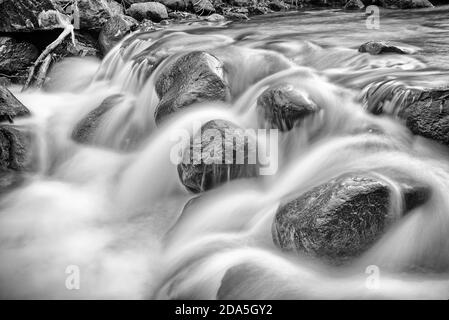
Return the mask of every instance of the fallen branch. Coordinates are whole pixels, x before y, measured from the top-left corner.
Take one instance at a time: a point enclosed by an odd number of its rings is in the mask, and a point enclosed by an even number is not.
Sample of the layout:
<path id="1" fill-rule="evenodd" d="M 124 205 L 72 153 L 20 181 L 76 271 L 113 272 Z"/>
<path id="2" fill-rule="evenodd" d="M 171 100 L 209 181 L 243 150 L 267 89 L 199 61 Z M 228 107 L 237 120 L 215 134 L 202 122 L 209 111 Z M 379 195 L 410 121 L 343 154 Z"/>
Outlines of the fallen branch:
<path id="1" fill-rule="evenodd" d="M 49 54 L 42 63 L 36 78 L 35 85 L 36 88 L 41 88 L 45 81 L 47 76 L 48 71 L 52 61 L 53 55 L 51 54 Z"/>
<path id="2" fill-rule="evenodd" d="M 75 40 L 74 29 L 73 25 L 68 21 L 67 17 L 56 11 L 52 11 L 56 16 L 59 26 L 64 28 L 62 32 L 57 39 L 47 46 L 34 63 L 30 68 L 28 77 L 22 89 L 22 92 L 28 89 L 35 77 L 36 70 L 41 63 L 43 63 L 52 51 L 61 44 L 68 35 L 71 35 L 73 44 L 76 46 Z M 51 62 L 51 58 L 49 62 Z M 47 70 L 49 66 L 48 64 Z"/>

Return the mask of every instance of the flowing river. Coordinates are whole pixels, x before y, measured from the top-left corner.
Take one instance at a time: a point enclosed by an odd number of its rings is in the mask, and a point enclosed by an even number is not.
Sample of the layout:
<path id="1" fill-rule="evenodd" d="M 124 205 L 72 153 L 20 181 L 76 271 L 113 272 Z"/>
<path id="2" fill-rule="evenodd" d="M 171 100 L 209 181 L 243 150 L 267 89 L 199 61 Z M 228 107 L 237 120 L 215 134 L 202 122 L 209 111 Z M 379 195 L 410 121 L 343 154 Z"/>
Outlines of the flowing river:
<path id="1" fill-rule="evenodd" d="M 420 10 L 380 11 L 379 29 L 367 29 L 365 13 L 336 10 L 314 10 L 255 17 L 248 21 L 216 24 L 203 21 L 170 25 L 163 30 L 130 34 L 101 61 L 85 58 L 67 59 L 52 69 L 52 78 L 43 90 L 12 91 L 31 110 L 33 117 L 15 121 L 35 129 L 38 170 L 21 186 L 0 199 L 0 296 L 4 298 L 41 298 L 210 299 L 221 298 L 288 299 L 335 298 L 449 298 L 449 154 L 445 147 L 412 134 L 399 122 L 389 117 L 372 115 L 365 110 L 363 95 L 367 85 L 387 79 L 416 86 L 433 87 L 449 84 L 449 6 Z M 433 194 L 426 204 L 415 209 L 392 227 L 367 251 L 349 264 L 334 266 L 299 255 L 282 252 L 273 244 L 271 229 L 275 212 L 284 197 L 293 192 L 305 191 L 343 173 L 355 170 L 374 172 L 383 167 L 395 168 L 431 186 Z M 194 197 L 180 182 L 175 164 L 170 161 L 170 152 L 174 143 L 170 133 L 177 129 L 191 130 L 191 122 L 226 119 L 244 128 L 255 128 L 255 106 L 257 98 L 267 87 L 287 79 L 297 79 L 297 86 L 308 94 L 324 111 L 315 134 L 303 128 L 280 134 L 277 174 L 233 181 L 204 193 L 182 212 L 187 202 Z M 155 81 L 168 62 L 183 53 L 198 50 L 210 52 L 223 62 L 231 95 L 230 107 L 216 102 L 187 109 L 157 127 L 153 114 L 159 101 L 155 91 Z M 90 145 L 76 143 L 70 136 L 77 123 L 105 99 L 121 93 L 120 101 L 107 116 Z M 389 40 L 398 42 L 413 54 L 370 55 L 358 53 L 358 47 L 368 40 Z M 67 290 L 67 278 L 75 266 L 81 278 L 79 290 Z M 380 270 L 380 286 L 373 288 L 366 284 L 373 266 Z M 385 135 L 365 134 L 366 128 L 379 128 Z M 396 194 L 392 206 L 393 215 L 401 201 Z M 153 66 L 154 59 L 163 61 Z"/>

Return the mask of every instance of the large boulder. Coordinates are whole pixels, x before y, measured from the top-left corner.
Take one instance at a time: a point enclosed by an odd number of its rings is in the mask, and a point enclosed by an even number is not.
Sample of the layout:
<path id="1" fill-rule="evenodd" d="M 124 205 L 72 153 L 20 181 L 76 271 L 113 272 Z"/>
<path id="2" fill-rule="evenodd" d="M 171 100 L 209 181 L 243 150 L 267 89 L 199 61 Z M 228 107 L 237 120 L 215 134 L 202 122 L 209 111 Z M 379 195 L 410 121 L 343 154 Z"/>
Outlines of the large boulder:
<path id="1" fill-rule="evenodd" d="M 11 92 L 7 88 L 0 85 L 0 122 L 4 122 L 7 121 L 12 123 L 14 118 L 18 117 L 29 116 L 30 112 Z"/>
<path id="2" fill-rule="evenodd" d="M 51 10 L 56 10 L 51 0 L 0 0 L 0 32 L 24 32 L 42 29 L 38 21 L 39 14 L 44 11 Z"/>
<path id="3" fill-rule="evenodd" d="M 196 133 L 188 148 L 183 154 L 183 160 L 178 166 L 178 174 L 183 185 L 190 191 L 194 193 L 198 193 L 209 190 L 215 187 L 235 179 L 254 177 L 258 175 L 258 166 L 254 157 L 257 147 L 255 138 L 251 137 L 245 137 L 242 130 L 234 124 L 230 122 L 222 120 L 212 120 L 203 125 L 200 132 Z M 195 154 L 195 150 L 201 151 L 201 154 Z"/>
<path id="4" fill-rule="evenodd" d="M 113 0 L 78 0 L 79 24 L 80 28 L 89 30 L 100 31 L 109 18 L 115 15 L 123 13 L 117 9 L 116 5 L 112 4 Z"/>
<path id="5" fill-rule="evenodd" d="M 390 206 L 393 190 L 399 189 L 404 200 L 403 214 L 427 201 L 431 193 L 430 188 L 426 185 L 400 174 L 391 174 L 394 186 L 378 176 L 365 173 L 352 173 L 340 176 L 330 181 L 318 186 L 283 204 L 277 209 L 272 228 L 273 240 L 277 246 L 286 251 L 302 252 L 308 255 L 318 257 L 333 263 L 340 263 L 359 255 L 371 246 L 399 216 L 390 215 Z"/>
<path id="6" fill-rule="evenodd" d="M 90 112 L 77 124 L 72 133 L 72 138 L 75 142 L 86 144 L 90 144 L 94 143 L 94 138 L 98 128 L 101 124 L 105 117 L 123 98 L 123 96 L 119 94 L 108 97 L 99 106 Z"/>
<path id="7" fill-rule="evenodd" d="M 149 19 L 155 22 L 158 22 L 164 19 L 168 19 L 168 13 L 166 7 L 162 3 L 154 2 L 145 2 L 143 3 L 137 3 L 133 4 L 128 8 L 127 13 L 129 15 L 136 19 L 136 20 L 141 21 L 145 19 Z"/>
<path id="8" fill-rule="evenodd" d="M 28 129 L 20 126 L 3 124 L 0 127 L 0 170 L 5 171 L 13 170 L 19 172 L 29 171 L 35 167 L 35 164 L 32 157 L 32 132 Z"/>
<path id="9" fill-rule="evenodd" d="M 307 94 L 295 88 L 292 84 L 285 83 L 266 89 L 259 97 L 257 101 L 257 108 L 259 117 L 263 122 L 268 123 L 270 128 L 276 128 L 282 131 L 287 131 L 300 124 L 305 118 L 318 112 L 320 109 L 307 95 Z"/>
<path id="10" fill-rule="evenodd" d="M 28 42 L 16 40 L 10 37 L 0 37 L 0 74 L 3 74 L 14 77 L 20 77 L 27 73 L 28 68 L 34 63 L 38 56 L 39 52 L 37 48 L 32 44 Z"/>
<path id="11" fill-rule="evenodd" d="M 402 120 L 412 133 L 428 138 L 443 144 L 449 147 L 449 88 L 428 88 L 424 89 L 417 87 L 410 87 L 401 83 L 391 82 L 372 83 L 366 92 L 364 97 L 366 108 L 374 114 L 389 114 Z"/>
<path id="12" fill-rule="evenodd" d="M 405 54 L 408 52 L 407 51 L 397 46 L 385 41 L 368 41 L 360 46 L 358 50 L 359 52 L 364 53 L 368 53 L 372 55 L 378 55 L 384 53 L 392 53 Z"/>
<path id="13" fill-rule="evenodd" d="M 90 34 L 86 32 L 75 30 L 75 45 L 72 41 L 72 38 L 70 37 L 65 38 L 62 42 L 53 52 L 56 56 L 57 60 L 67 57 L 74 57 L 78 56 L 83 57 L 87 56 L 94 57 L 100 57 L 102 56 L 100 48 L 97 41 Z"/>
<path id="14" fill-rule="evenodd" d="M 162 119 L 178 110 L 193 104 L 206 101 L 224 101 L 228 99 L 230 94 L 228 86 L 224 79 L 224 72 L 222 62 L 212 55 L 206 52 L 199 51 L 195 51 L 183 55 L 167 66 L 156 80 L 156 91 L 160 100 L 155 112 L 155 118 L 157 123 L 161 123 Z"/>
<path id="15" fill-rule="evenodd" d="M 138 25 L 138 21 L 131 17 L 124 15 L 116 15 L 107 21 L 103 27 L 100 33 L 99 37 L 99 41 L 103 54 L 105 54 L 111 50 L 116 44 L 128 34 L 137 29 Z"/>

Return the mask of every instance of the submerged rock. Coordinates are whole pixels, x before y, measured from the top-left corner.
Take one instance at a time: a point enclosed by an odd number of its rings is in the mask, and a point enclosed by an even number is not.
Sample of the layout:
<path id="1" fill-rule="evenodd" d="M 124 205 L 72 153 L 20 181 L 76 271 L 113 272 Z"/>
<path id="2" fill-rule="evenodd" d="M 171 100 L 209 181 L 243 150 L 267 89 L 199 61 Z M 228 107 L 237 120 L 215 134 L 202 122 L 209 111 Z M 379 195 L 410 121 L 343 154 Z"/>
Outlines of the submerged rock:
<path id="1" fill-rule="evenodd" d="M 168 19 L 168 13 L 166 7 L 162 3 L 156 2 L 145 2 L 141 3 L 136 3 L 131 5 L 128 9 L 126 13 L 136 19 L 136 20 L 141 21 L 145 19 L 149 19 L 155 22 L 158 22 L 164 19 Z"/>
<path id="2" fill-rule="evenodd" d="M 273 240 L 282 250 L 300 252 L 336 263 L 341 263 L 348 259 L 358 256 L 372 245 L 398 217 L 390 215 L 390 205 L 392 197 L 392 186 L 380 177 L 364 173 L 353 173 L 343 175 L 316 187 L 294 199 L 280 206 L 276 213 L 272 228 Z M 403 214 L 426 202 L 431 194 L 430 188 L 426 185 L 400 174 L 393 174 L 394 183 L 399 190 L 404 200 Z"/>
<path id="3" fill-rule="evenodd" d="M 108 20 L 103 27 L 100 33 L 99 38 L 99 43 L 103 54 L 105 54 L 111 50 L 116 44 L 128 34 L 137 29 L 138 25 L 138 21 L 131 17 L 124 15 L 117 15 Z"/>
<path id="4" fill-rule="evenodd" d="M 41 12 L 49 10 L 55 10 L 54 3 L 50 0 L 2 0 L 0 3 L 0 32 L 23 32 L 34 31 L 44 29 L 39 24 L 38 17 Z"/>
<path id="5" fill-rule="evenodd" d="M 298 125 L 308 116 L 316 113 L 321 109 L 303 92 L 294 88 L 292 84 L 285 83 L 269 88 L 260 95 L 257 101 L 257 107 L 261 120 L 270 124 L 271 128 L 276 128 L 282 131 L 287 131 Z"/>
<path id="6" fill-rule="evenodd" d="M 361 45 L 358 50 L 359 52 L 364 53 L 366 52 L 371 54 L 372 55 L 378 55 L 384 53 L 390 53 L 407 54 L 407 52 L 397 46 L 391 44 L 385 41 L 370 41 Z"/>
<path id="7" fill-rule="evenodd" d="M 77 124 L 72 133 L 72 139 L 77 142 L 86 144 L 93 143 L 94 137 L 97 130 L 105 116 L 113 107 L 123 99 L 123 96 L 119 94 L 108 97 L 101 103 L 102 104 L 90 112 Z"/>
<path id="8" fill-rule="evenodd" d="M 180 109 L 196 103 L 207 101 L 224 101 L 228 99 L 229 95 L 229 89 L 224 79 L 224 72 L 222 62 L 212 55 L 206 52 L 199 51 L 195 51 L 183 55 L 167 66 L 165 68 L 157 79 L 155 87 L 160 100 L 155 112 L 155 119 L 158 124 L 164 118 Z"/>
<path id="9" fill-rule="evenodd" d="M 32 44 L 28 42 L 16 40 L 10 37 L 0 37 L 0 74 L 3 74 L 11 76 L 22 72 L 26 73 L 27 69 L 34 63 L 38 56 L 39 52 L 37 48 Z"/>
<path id="10" fill-rule="evenodd" d="M 178 165 L 178 174 L 183 185 L 190 191 L 194 193 L 198 193 L 209 190 L 215 187 L 235 179 L 254 177 L 258 175 L 258 166 L 256 162 L 256 157 L 250 158 L 256 154 L 257 141 L 251 137 L 245 137 L 242 130 L 232 123 L 222 120 L 214 120 L 208 122 L 201 127 L 201 132 L 196 133 L 189 147 L 184 151 L 183 158 L 183 162 Z M 195 155 L 194 150 L 201 150 L 201 154 Z M 196 165 L 194 161 L 199 162 Z"/>
<path id="11" fill-rule="evenodd" d="M 8 121 L 12 123 L 14 118 L 18 117 L 29 116 L 30 112 L 5 86 L 0 85 L 0 122 Z"/>

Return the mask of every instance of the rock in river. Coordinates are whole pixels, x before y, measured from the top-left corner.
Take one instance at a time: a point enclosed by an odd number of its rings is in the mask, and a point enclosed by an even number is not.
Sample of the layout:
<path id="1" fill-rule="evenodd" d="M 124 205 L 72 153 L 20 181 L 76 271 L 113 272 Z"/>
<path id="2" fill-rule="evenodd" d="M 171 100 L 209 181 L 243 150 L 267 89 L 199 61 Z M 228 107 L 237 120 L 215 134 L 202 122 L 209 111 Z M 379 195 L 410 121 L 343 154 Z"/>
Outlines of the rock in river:
<path id="1" fill-rule="evenodd" d="M 10 37 L 0 37 L 0 74 L 11 76 L 22 73 L 26 73 L 28 68 L 34 63 L 37 58 L 39 54 L 38 50 L 33 44 L 23 41 L 16 40 Z"/>
<path id="2" fill-rule="evenodd" d="M 42 29 L 38 21 L 38 17 L 41 12 L 49 10 L 55 10 L 54 3 L 50 0 L 2 0 L 0 3 L 0 32 L 27 32 Z"/>
<path id="3" fill-rule="evenodd" d="M 285 83 L 269 88 L 260 95 L 257 101 L 257 109 L 261 120 L 267 122 L 271 128 L 276 128 L 282 131 L 286 131 L 291 130 L 294 126 L 298 125 L 308 116 L 317 113 L 320 109 L 307 95 L 307 94 L 295 88 L 292 84 Z"/>
<path id="4" fill-rule="evenodd" d="M 155 112 L 155 118 L 158 125 L 162 119 L 178 110 L 193 104 L 206 101 L 224 101 L 228 99 L 230 94 L 228 86 L 224 79 L 224 72 L 222 62 L 212 55 L 206 52 L 199 51 L 195 51 L 183 55 L 166 67 L 156 81 L 156 91 L 160 100 Z"/>
<path id="5" fill-rule="evenodd" d="M 235 125 L 227 121 L 219 120 L 214 120 L 208 122 L 202 126 L 201 131 L 196 134 L 188 149 L 189 152 L 185 151 L 183 155 L 183 162 L 178 165 L 178 174 L 183 185 L 190 191 L 194 193 L 199 193 L 213 188 L 234 179 L 254 177 L 258 175 L 258 166 L 255 160 L 255 156 L 252 160 L 250 155 L 255 154 L 257 141 L 251 137 L 245 138 L 241 130 Z M 195 149 L 200 150 L 198 157 L 193 153 Z M 195 160 L 199 164 L 194 164 Z"/>
<path id="6" fill-rule="evenodd" d="M 107 21 L 103 27 L 101 32 L 99 36 L 99 41 L 103 54 L 105 54 L 110 50 L 124 37 L 131 32 L 135 30 L 138 26 L 138 21 L 131 17 L 124 15 L 116 15 Z"/>
<path id="7" fill-rule="evenodd" d="M 282 249 L 288 251 L 302 252 L 312 256 L 319 257 L 334 263 L 340 263 L 359 255 L 371 246 L 398 217 L 390 215 L 390 207 L 393 191 L 392 185 L 378 176 L 364 173 L 345 174 L 312 189 L 296 198 L 281 205 L 277 211 L 272 227 L 273 241 Z M 431 192 L 428 186 L 398 173 L 391 175 L 395 186 L 399 190 L 404 200 L 403 213 L 408 211 L 426 202 Z"/>
<path id="8" fill-rule="evenodd" d="M 30 115 L 30 111 L 10 92 L 7 88 L 0 85 L 0 122 L 3 122 L 7 121 L 12 123 L 15 117 L 21 117 Z"/>
<path id="9" fill-rule="evenodd" d="M 378 55 L 384 53 L 392 53 L 405 54 L 408 52 L 403 49 L 397 46 L 385 41 L 370 41 L 361 45 L 358 50 L 359 52 L 364 53 L 366 52 L 372 55 Z"/>
<path id="10" fill-rule="evenodd" d="M 136 19 L 136 20 L 141 21 L 145 19 L 149 19 L 155 22 L 158 22 L 164 19 L 168 19 L 168 13 L 166 7 L 162 3 L 156 2 L 144 2 L 142 3 L 137 3 L 133 4 L 128 8 L 127 13 L 129 15 Z"/>

